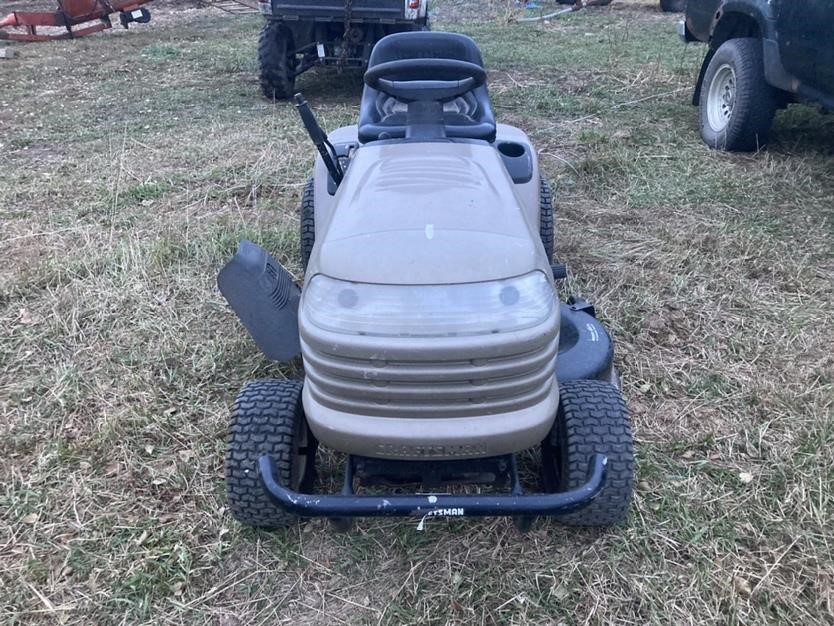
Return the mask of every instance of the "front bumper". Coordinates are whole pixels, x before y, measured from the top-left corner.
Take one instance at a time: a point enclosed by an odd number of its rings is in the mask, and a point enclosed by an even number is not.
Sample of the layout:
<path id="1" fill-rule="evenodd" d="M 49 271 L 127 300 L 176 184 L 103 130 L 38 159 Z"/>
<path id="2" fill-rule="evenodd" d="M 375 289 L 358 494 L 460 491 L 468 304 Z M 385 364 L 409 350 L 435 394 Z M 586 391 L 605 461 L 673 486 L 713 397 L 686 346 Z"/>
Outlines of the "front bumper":
<path id="1" fill-rule="evenodd" d="M 325 495 L 297 493 L 281 485 L 276 478 L 276 471 L 272 459 L 268 456 L 261 456 L 259 464 L 259 471 L 264 488 L 277 506 L 286 511 L 303 517 L 416 517 L 503 516 L 545 516 L 563 514 L 583 507 L 591 502 L 600 492 L 604 486 L 608 459 L 602 454 L 595 454 L 590 457 L 587 479 L 583 485 L 565 492 L 544 494 L 524 494 L 516 479 L 510 494 L 451 495 L 447 494 L 413 494 L 357 495 L 352 492 L 353 477 L 349 471 L 345 478 L 345 488 L 340 495 L 330 494 Z"/>
<path id="2" fill-rule="evenodd" d="M 680 39 L 684 43 L 690 43 L 700 41 L 689 29 L 687 25 L 686 20 L 683 19 L 678 21 L 677 26 L 677 33 Z"/>

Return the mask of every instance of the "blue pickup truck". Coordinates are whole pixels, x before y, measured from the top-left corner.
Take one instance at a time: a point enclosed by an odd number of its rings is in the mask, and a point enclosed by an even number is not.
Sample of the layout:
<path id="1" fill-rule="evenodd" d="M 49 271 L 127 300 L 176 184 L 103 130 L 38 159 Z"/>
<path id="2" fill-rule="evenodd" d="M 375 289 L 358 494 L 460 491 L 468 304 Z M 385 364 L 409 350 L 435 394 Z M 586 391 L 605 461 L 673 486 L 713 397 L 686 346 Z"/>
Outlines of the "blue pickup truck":
<path id="1" fill-rule="evenodd" d="M 834 0 L 688 0 L 685 20 L 679 24 L 679 33 L 684 40 L 708 42 L 709 49 L 701 68 L 693 97 L 693 104 L 699 106 L 701 136 L 710 147 L 731 151 L 754 151 L 766 144 L 775 111 L 793 102 L 815 103 L 824 110 L 834 110 Z"/>

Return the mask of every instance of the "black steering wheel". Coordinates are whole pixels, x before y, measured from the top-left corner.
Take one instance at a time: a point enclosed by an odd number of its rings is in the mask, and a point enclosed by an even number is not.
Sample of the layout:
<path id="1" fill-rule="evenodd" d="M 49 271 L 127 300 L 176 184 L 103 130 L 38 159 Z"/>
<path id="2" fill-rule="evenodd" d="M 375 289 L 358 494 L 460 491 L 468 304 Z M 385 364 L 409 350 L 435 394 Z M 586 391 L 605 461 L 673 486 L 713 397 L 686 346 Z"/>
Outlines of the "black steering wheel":
<path id="1" fill-rule="evenodd" d="M 462 60 L 445 58 L 411 58 L 381 63 L 373 66 L 366 71 L 364 78 L 365 84 L 403 102 L 432 101 L 450 101 L 486 83 L 486 72 L 480 65 Z"/>

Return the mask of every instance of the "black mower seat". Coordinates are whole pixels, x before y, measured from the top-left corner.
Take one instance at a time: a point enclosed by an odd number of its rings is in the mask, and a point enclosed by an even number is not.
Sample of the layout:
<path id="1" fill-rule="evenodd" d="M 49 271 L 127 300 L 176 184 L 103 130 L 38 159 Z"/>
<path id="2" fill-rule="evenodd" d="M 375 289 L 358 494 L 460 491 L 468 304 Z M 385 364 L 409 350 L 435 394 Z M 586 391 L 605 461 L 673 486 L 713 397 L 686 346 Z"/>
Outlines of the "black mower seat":
<path id="1" fill-rule="evenodd" d="M 481 53 L 474 41 L 467 36 L 455 33 L 433 32 L 407 32 L 389 35 L 380 40 L 374 47 L 369 60 L 369 67 L 395 60 L 428 58 L 435 59 L 456 59 L 484 66 Z M 476 139 L 494 142 L 496 134 L 496 126 L 486 86 L 482 85 L 444 105 L 443 121 L 447 137 Z M 391 96 L 365 85 L 360 106 L 358 137 L 360 142 L 364 143 L 381 139 L 404 138 L 406 133 L 406 106 Z"/>

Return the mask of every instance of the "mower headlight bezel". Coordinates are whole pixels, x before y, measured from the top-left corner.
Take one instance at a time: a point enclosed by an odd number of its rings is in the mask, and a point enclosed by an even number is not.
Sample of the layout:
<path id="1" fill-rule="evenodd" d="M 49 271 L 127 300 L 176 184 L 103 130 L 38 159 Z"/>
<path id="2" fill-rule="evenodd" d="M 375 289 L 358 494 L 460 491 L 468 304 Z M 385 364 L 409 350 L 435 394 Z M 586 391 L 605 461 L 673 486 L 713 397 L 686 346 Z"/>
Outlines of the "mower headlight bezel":
<path id="1" fill-rule="evenodd" d="M 506 279 L 468 283 L 420 285 L 386 285 L 345 281 L 319 273 L 310 279 L 303 292 L 301 304 L 302 315 L 320 329 L 341 334 L 386 337 L 420 338 L 489 335 L 525 330 L 543 323 L 555 314 L 558 304 L 555 288 L 543 271 L 535 270 L 526 274 Z"/>

